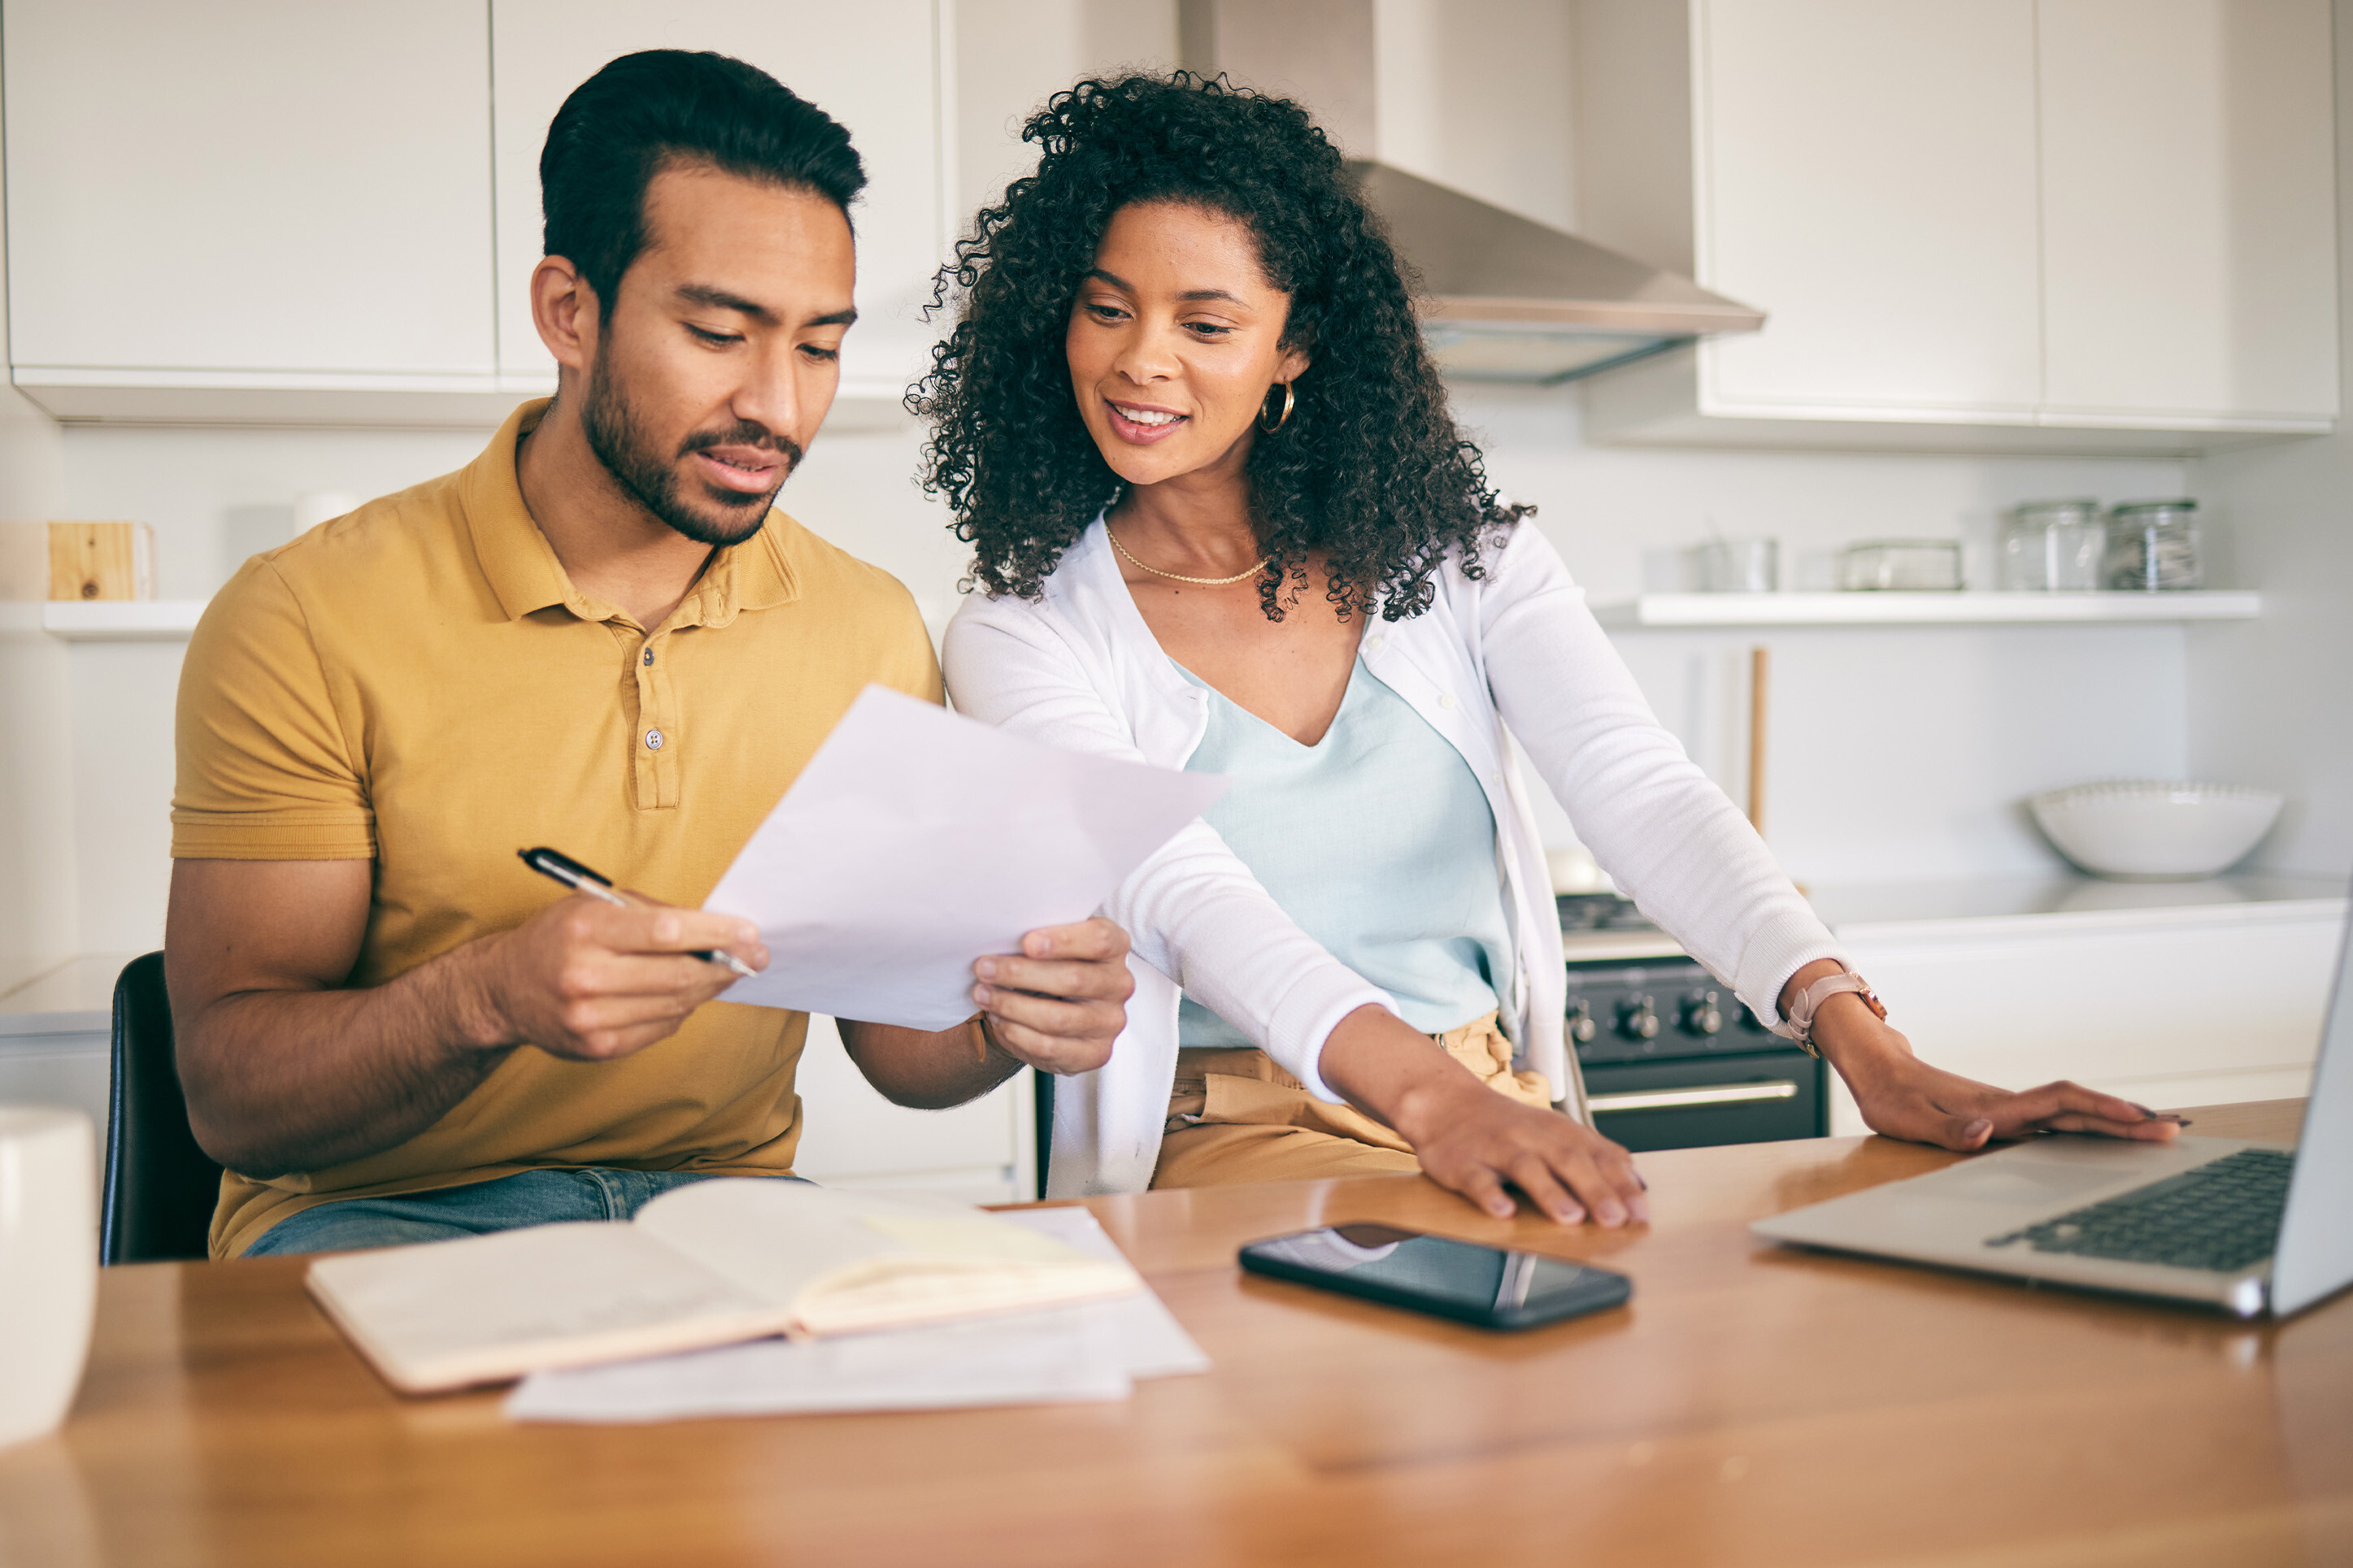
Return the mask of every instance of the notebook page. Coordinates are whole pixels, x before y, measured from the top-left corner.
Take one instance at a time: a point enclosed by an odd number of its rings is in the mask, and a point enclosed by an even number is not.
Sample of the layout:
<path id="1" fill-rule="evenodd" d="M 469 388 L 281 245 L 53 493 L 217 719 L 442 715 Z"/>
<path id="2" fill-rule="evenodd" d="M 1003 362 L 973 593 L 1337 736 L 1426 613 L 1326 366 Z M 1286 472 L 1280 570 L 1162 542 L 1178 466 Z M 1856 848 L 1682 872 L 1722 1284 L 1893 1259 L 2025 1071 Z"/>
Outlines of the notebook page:
<path id="1" fill-rule="evenodd" d="M 569 1365 L 703 1346 L 778 1330 L 786 1314 L 733 1280 L 626 1225 L 592 1222 L 536 1226 L 493 1235 L 324 1258 L 311 1265 L 306 1282 L 321 1304 L 395 1386 L 417 1393 L 498 1380 L 543 1366 Z"/>
<path id="2" fill-rule="evenodd" d="M 892 1195 L 826 1190 L 802 1182 L 723 1178 L 675 1190 L 641 1208 L 633 1225 L 680 1253 L 730 1279 L 750 1296 L 786 1307 L 815 1332 L 839 1331 L 1126 1293 L 1141 1284 L 1124 1260 L 1094 1258 L 1055 1240 L 966 1206 Z"/>

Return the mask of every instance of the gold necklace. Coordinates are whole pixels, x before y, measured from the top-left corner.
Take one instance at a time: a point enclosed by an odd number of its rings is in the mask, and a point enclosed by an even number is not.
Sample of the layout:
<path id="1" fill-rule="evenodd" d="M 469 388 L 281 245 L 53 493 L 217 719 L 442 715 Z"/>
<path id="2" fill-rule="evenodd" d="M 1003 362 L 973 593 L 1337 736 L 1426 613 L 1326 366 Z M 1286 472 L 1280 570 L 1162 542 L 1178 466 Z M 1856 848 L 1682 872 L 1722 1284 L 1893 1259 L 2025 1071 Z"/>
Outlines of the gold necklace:
<path id="1" fill-rule="evenodd" d="M 1115 550 L 1131 563 L 1153 575 L 1170 580 L 1198 585 L 1228 585 L 1243 581 L 1263 572 L 1268 563 L 1268 558 L 1262 558 L 1250 568 L 1229 576 L 1212 578 L 1191 576 L 1166 572 L 1141 561 L 1124 546 L 1106 523 L 1105 531 Z"/>

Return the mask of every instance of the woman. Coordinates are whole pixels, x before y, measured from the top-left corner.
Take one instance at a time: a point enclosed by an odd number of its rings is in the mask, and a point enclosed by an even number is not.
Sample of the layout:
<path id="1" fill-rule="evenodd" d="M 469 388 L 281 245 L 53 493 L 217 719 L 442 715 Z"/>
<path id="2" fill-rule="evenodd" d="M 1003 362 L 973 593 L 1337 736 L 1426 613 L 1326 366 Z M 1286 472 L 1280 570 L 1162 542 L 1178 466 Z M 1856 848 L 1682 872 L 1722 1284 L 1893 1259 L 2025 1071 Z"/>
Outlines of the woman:
<path id="1" fill-rule="evenodd" d="M 926 478 L 976 551 L 976 586 L 946 635 L 946 679 L 961 710 L 1063 746 L 1230 775 L 1229 793 L 1126 882 L 1107 910 L 1133 935 L 1138 988 L 1108 1062 L 1060 1086 L 1050 1181 L 1056 1194 L 1419 1168 L 1499 1216 L 1514 1211 L 1508 1184 L 1562 1223 L 1645 1218 L 1642 1184 L 1624 1150 L 1588 1127 L 1563 1028 L 1564 968 L 1541 848 L 1505 748 L 1509 727 L 1617 883 L 1764 1018 L 1832 1060 L 1876 1130 L 1963 1149 L 2044 1128 L 2165 1138 L 2173 1125 L 2126 1102 L 2064 1084 L 2012 1095 L 1919 1064 L 1746 823 L 1656 722 L 1549 542 L 1489 487 L 1420 342 L 1402 268 L 1323 134 L 1296 105 L 1178 75 L 1081 83 L 1029 121 L 1041 163 L 979 218 L 949 273 L 965 308 L 914 402 L 934 425 Z"/>

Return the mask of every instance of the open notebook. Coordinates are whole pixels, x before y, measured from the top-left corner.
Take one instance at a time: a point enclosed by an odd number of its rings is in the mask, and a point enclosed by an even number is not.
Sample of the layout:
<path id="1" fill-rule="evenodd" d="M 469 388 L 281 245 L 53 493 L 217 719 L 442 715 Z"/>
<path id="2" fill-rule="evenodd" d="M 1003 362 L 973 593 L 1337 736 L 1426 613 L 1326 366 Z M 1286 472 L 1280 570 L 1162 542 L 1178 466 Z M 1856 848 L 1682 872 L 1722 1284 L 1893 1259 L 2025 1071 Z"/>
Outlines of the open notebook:
<path id="1" fill-rule="evenodd" d="M 769 1179 L 721 1179 L 680 1188 L 647 1205 L 631 1222 L 551 1225 L 453 1241 L 343 1255 L 312 1263 L 307 1284 L 327 1313 L 395 1388 L 419 1394 L 505 1380 L 529 1372 L 685 1351 L 774 1334 L 836 1334 L 1118 1296 L 1142 1289 L 1133 1268 L 973 1209 Z"/>

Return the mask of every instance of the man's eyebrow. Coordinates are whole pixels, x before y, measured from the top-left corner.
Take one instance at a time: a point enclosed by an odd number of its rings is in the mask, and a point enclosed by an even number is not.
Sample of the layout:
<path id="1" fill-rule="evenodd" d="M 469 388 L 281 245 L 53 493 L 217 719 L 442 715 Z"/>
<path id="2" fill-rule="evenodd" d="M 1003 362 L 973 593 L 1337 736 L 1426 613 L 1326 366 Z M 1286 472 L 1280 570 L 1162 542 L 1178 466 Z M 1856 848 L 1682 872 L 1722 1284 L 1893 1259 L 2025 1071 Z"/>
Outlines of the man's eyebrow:
<path id="1" fill-rule="evenodd" d="M 776 320 L 774 312 L 762 304 L 712 286 L 688 283 L 681 285 L 676 291 L 677 298 L 686 303 L 736 312 L 772 325 Z"/>
<path id="2" fill-rule="evenodd" d="M 684 283 L 676 291 L 677 298 L 687 303 L 741 313 L 766 325 L 776 325 L 778 318 L 768 307 L 713 286 Z M 803 323 L 805 327 L 850 325 L 858 319 L 855 308 L 818 316 Z"/>

